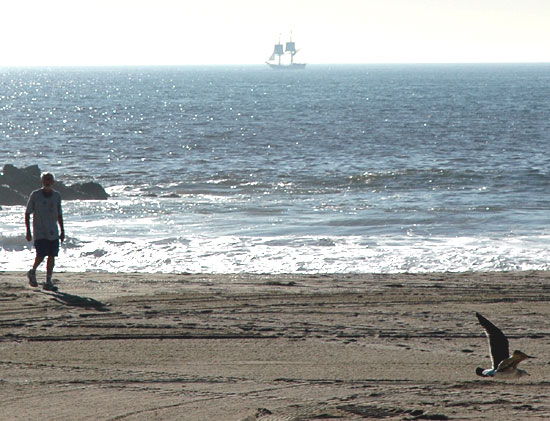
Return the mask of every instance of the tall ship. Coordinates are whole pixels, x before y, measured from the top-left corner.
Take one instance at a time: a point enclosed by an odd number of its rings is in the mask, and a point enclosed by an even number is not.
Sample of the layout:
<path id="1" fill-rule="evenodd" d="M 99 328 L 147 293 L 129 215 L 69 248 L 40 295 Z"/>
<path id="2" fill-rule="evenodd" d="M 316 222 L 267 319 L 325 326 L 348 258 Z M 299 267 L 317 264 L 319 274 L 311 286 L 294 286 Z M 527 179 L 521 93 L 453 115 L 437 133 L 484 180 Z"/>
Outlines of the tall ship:
<path id="1" fill-rule="evenodd" d="M 306 65 L 305 63 L 294 63 L 294 57 L 299 50 L 297 49 L 294 41 L 293 41 L 291 36 L 289 41 L 286 44 L 283 50 L 283 45 L 280 41 L 274 45 L 274 49 L 272 55 L 266 63 L 271 69 L 278 70 L 293 70 L 304 69 Z M 284 59 L 289 56 L 289 61 Z"/>

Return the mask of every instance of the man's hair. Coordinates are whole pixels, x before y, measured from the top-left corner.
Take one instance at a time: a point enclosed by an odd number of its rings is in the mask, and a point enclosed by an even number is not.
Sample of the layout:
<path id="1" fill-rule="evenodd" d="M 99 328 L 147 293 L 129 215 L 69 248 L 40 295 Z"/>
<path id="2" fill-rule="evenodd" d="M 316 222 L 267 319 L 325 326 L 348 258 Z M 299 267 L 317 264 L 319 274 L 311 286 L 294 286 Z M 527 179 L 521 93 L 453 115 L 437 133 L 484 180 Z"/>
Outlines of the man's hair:
<path id="1" fill-rule="evenodd" d="M 41 179 L 48 178 L 53 178 L 51 179 L 55 180 L 55 177 L 53 173 L 49 172 L 45 171 L 47 172 L 42 172 L 41 177 Z"/>

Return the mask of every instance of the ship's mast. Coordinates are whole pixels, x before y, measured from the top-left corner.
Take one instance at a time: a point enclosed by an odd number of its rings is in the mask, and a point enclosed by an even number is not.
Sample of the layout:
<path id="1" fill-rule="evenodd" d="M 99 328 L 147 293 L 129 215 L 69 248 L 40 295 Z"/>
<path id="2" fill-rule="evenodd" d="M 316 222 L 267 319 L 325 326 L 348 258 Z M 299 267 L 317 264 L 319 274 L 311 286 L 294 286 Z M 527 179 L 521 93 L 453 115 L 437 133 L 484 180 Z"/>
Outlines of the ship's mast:
<path id="1" fill-rule="evenodd" d="M 281 65 L 281 57 L 284 55 L 283 46 L 280 41 L 280 35 L 279 38 L 278 44 L 275 44 L 274 46 L 274 50 L 270 58 L 270 60 L 274 60 L 275 56 L 278 56 L 278 64 Z"/>
<path id="2" fill-rule="evenodd" d="M 285 52 L 289 52 L 291 56 L 291 65 L 293 64 L 293 60 L 294 56 L 298 51 L 295 46 L 295 42 L 292 41 L 292 33 L 291 33 L 289 42 L 286 43 Z"/>

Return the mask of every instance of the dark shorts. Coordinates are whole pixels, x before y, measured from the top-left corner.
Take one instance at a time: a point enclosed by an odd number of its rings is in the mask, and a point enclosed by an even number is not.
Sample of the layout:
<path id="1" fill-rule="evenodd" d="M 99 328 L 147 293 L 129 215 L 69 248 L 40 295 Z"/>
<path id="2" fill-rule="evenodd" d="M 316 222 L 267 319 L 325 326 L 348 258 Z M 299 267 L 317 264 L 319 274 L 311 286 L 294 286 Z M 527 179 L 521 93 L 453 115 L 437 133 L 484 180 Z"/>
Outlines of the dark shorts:
<path id="1" fill-rule="evenodd" d="M 55 240 L 51 241 L 51 240 L 42 239 L 40 240 L 35 240 L 34 244 L 36 251 L 37 256 L 41 257 L 52 256 L 58 256 L 59 248 L 59 240 Z"/>

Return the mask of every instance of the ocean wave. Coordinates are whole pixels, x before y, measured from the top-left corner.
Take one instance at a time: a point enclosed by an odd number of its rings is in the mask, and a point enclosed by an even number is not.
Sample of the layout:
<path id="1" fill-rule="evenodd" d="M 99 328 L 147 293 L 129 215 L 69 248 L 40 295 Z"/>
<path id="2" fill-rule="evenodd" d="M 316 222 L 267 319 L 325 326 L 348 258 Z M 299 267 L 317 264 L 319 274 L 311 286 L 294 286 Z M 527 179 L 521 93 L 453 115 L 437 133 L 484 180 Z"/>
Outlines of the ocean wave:
<path id="1" fill-rule="evenodd" d="M 504 238 L 472 237 L 447 238 L 395 237 L 366 238 L 362 237 L 332 237 L 290 236 L 277 238 L 223 237 L 173 237 L 168 239 L 136 242 L 82 242 L 80 247 L 62 247 L 55 270 L 78 271 L 193 273 L 357 273 L 442 272 L 532 270 L 550 270 L 550 262 L 545 253 L 549 236 L 508 239 Z M 0 262 L 5 270 L 24 270 L 28 266 L 32 256 L 27 247 L 22 245 L 3 251 L 0 255 Z M 4 245 L 13 241 L 3 239 Z"/>
<path id="2" fill-rule="evenodd" d="M 363 171 L 342 167 L 329 167 L 324 172 L 312 174 L 308 172 L 263 172 L 253 168 L 244 168 L 240 171 L 218 173 L 198 172 L 187 173 L 182 181 L 178 181 L 180 169 L 176 167 L 152 178 L 148 184 L 138 180 L 134 183 L 112 185 L 105 189 L 112 198 L 140 198 L 144 197 L 164 199 L 168 200 L 204 196 L 229 198 L 243 196 L 256 199 L 267 195 L 284 198 L 291 201 L 295 198 L 299 200 L 307 196 L 359 195 L 364 194 L 420 194 L 435 198 L 441 195 L 453 194 L 466 200 L 473 194 L 493 194 L 506 195 L 514 198 L 525 192 L 525 185 L 542 194 L 548 193 L 550 182 L 550 175 L 546 171 L 529 168 L 517 168 L 512 171 L 506 166 L 491 168 L 451 168 L 439 167 L 386 169 Z"/>
<path id="3" fill-rule="evenodd" d="M 12 252 L 13 251 L 20 251 L 32 248 L 32 242 L 27 241 L 26 236 L 22 234 L 23 235 L 5 236 L 0 236 L 0 251 Z"/>

